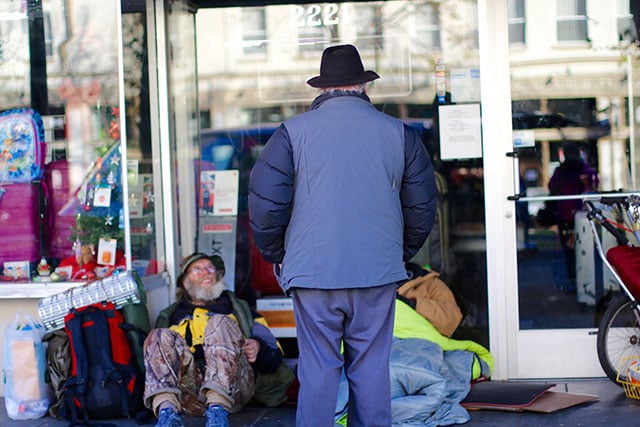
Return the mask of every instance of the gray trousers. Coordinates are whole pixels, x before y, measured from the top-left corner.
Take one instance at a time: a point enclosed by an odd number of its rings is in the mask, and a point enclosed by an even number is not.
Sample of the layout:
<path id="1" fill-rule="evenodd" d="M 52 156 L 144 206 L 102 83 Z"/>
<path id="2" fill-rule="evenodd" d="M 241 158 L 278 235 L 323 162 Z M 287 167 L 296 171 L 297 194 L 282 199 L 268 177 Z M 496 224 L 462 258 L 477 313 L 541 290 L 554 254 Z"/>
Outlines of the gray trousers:
<path id="1" fill-rule="evenodd" d="M 294 288 L 291 293 L 295 316 L 299 354 L 298 367 L 299 391 L 296 421 L 297 427 L 324 427 L 333 426 L 339 385 L 344 367 L 349 386 L 348 427 L 389 427 L 391 423 L 391 408 L 389 358 L 393 331 L 396 284 L 368 288 L 356 289 L 325 290 Z M 344 350 L 341 354 L 341 343 Z"/>

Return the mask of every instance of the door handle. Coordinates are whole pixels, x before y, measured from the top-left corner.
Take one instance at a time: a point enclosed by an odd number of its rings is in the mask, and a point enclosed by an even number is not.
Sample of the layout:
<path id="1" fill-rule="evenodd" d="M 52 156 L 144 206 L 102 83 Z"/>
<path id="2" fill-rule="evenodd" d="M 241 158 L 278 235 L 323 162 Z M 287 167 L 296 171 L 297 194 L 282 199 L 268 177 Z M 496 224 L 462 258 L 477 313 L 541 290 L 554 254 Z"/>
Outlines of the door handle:
<path id="1" fill-rule="evenodd" d="M 507 199 L 511 201 L 517 201 L 522 197 L 526 196 L 526 192 L 520 191 L 520 184 L 519 161 L 519 156 L 517 151 L 513 151 L 511 152 L 507 152 L 505 156 L 510 157 L 513 159 L 514 187 L 513 195 L 508 196 Z"/>

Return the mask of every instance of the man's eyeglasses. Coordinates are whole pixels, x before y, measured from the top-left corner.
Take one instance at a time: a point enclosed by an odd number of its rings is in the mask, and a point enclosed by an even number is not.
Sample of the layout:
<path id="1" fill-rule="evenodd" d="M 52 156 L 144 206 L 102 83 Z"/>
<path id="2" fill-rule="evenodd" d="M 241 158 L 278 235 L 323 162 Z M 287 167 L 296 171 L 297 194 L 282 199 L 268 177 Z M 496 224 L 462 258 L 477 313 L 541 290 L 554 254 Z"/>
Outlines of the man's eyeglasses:
<path id="1" fill-rule="evenodd" d="M 200 274 L 205 272 L 212 273 L 216 273 L 217 271 L 216 267 L 210 266 L 194 266 L 189 270 L 189 274 L 193 273 L 196 274 Z"/>

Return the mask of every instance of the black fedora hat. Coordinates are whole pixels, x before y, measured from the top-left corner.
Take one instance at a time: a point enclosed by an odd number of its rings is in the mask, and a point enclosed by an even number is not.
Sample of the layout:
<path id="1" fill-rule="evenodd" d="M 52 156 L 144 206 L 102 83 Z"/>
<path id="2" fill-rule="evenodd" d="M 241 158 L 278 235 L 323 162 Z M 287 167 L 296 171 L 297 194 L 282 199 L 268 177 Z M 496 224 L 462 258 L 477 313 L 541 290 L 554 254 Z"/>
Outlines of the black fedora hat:
<path id="1" fill-rule="evenodd" d="M 373 71 L 365 71 L 358 51 L 355 46 L 349 44 L 327 47 L 323 52 L 320 68 L 320 75 L 309 79 L 307 82 L 310 86 L 318 88 L 330 87 L 347 86 L 368 82 L 379 78 L 379 75 Z"/>

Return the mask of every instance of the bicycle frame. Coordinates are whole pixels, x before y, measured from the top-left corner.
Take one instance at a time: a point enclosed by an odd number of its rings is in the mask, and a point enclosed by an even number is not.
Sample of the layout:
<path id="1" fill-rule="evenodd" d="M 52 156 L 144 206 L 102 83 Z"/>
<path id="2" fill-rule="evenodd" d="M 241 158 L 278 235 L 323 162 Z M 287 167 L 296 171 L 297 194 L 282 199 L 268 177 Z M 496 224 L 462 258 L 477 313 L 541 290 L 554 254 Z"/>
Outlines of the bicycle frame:
<path id="1" fill-rule="evenodd" d="M 623 293 L 612 299 L 606 308 L 598 325 L 597 348 L 599 361 L 608 378 L 618 385 L 624 385 L 626 369 L 621 376 L 621 363 L 626 360 L 640 360 L 640 309 L 635 294 L 639 292 L 636 280 L 636 266 L 640 257 L 640 252 L 635 250 L 640 246 L 631 244 L 625 233 L 621 228 L 632 232 L 637 242 L 640 242 L 640 197 L 636 195 L 618 195 L 612 197 L 599 199 L 600 203 L 617 208 L 623 216 L 622 225 L 610 222 L 594 204 L 595 200 L 585 200 L 584 204 L 587 210 L 587 215 L 593 235 L 595 245 L 600 258 L 613 275 Z M 605 252 L 597 225 L 605 229 L 616 238 L 617 244 L 610 260 Z M 631 281 L 626 284 L 622 276 Z M 627 250 L 622 247 L 634 247 Z M 627 228 L 628 223 L 632 229 Z"/>
<path id="2" fill-rule="evenodd" d="M 631 300 L 635 300 L 635 297 L 624 282 L 613 265 L 608 260 L 601 241 L 597 228 L 596 223 L 604 228 L 615 237 L 619 245 L 634 246 L 629 241 L 624 232 L 609 223 L 602 213 L 600 209 L 596 208 L 591 200 L 587 200 L 583 203 L 587 209 L 587 218 L 589 221 L 597 251 L 601 259 L 612 273 L 622 289 Z M 640 207 L 640 196 L 634 195 L 629 196 L 605 197 L 600 198 L 600 203 L 612 206 L 620 210 L 621 213 L 627 217 L 626 220 L 631 225 L 631 229 L 637 242 L 640 242 L 640 229 L 639 225 L 640 218 L 634 216 L 632 211 Z"/>
<path id="3" fill-rule="evenodd" d="M 602 226 L 606 220 L 600 213 L 601 219 L 594 215 L 590 217 L 590 213 L 595 211 L 590 211 L 587 215 L 594 238 L 594 242 L 599 255 L 602 261 L 613 274 L 617 282 L 625 293 L 631 300 L 635 300 L 635 298 L 623 281 L 616 270 L 608 260 L 602 244 L 601 238 L 599 236 L 596 224 L 596 222 Z M 598 211 L 597 208 L 593 208 L 594 210 Z"/>

